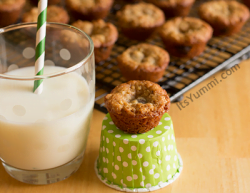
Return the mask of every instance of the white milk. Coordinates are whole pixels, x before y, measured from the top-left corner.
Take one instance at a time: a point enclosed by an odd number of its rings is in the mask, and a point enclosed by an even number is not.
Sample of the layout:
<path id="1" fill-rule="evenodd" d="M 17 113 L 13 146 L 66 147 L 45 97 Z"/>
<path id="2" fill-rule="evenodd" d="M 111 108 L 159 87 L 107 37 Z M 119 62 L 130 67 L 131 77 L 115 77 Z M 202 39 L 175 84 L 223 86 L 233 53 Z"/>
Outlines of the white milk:
<path id="1" fill-rule="evenodd" d="M 85 148 L 87 139 L 94 101 L 94 93 L 90 99 L 89 87 L 85 79 L 76 72 L 54 78 L 44 80 L 44 88 L 42 94 L 37 95 L 32 92 L 33 88 L 33 81 L 19 81 L 0 79 L 0 158 L 8 164 L 17 168 L 29 170 L 40 170 L 52 168 L 62 165 L 70 161 L 79 155 Z M 10 75 L 30 76 L 34 75 L 34 67 L 27 67 L 21 69 L 15 70 L 8 73 Z M 44 74 L 47 74 L 63 70 L 65 68 L 49 66 L 44 68 Z"/>

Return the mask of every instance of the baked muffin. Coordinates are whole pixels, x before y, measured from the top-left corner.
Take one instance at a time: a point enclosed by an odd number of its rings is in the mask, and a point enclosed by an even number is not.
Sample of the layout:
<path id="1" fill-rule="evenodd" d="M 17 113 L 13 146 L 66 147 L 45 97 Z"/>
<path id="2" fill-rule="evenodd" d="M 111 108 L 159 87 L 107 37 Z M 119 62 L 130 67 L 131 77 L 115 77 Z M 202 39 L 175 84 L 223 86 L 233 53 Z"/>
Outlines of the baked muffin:
<path id="1" fill-rule="evenodd" d="M 249 12 L 248 8 L 244 5 L 236 1 L 210 1 L 212 2 L 207 2 L 202 4 L 199 8 L 199 14 L 201 18 L 207 22 L 213 27 L 214 31 L 214 35 L 224 35 L 226 36 L 231 35 L 240 31 L 242 27 L 248 19 L 249 17 Z"/>
<path id="2" fill-rule="evenodd" d="M 121 28 L 123 33 L 128 37 L 132 39 L 140 40 L 144 40 L 150 36 L 156 28 L 160 26 L 164 23 L 165 19 L 165 17 L 163 11 L 151 4 L 145 3 L 141 3 L 135 4 L 131 5 L 131 4 L 127 5 L 121 10 L 117 12 L 118 22 Z"/>
<path id="3" fill-rule="evenodd" d="M 80 29 L 90 36 L 93 41 L 94 45 L 94 47 L 95 59 L 97 63 L 102 61 L 108 58 L 109 57 L 114 44 L 116 41 L 118 37 L 118 33 L 117 29 L 114 25 L 110 23 L 106 23 L 105 21 L 101 20 L 92 21 L 92 22 L 77 20 L 79 21 L 74 22 L 72 25 Z"/>
<path id="4" fill-rule="evenodd" d="M 18 20 L 20 16 L 26 1 L 27 0 L 0 0 L 0 27 L 2 27 L 13 24 Z"/>
<path id="5" fill-rule="evenodd" d="M 55 39 L 59 39 L 62 45 L 62 48 L 67 49 L 70 53 L 70 60 L 71 62 L 76 64 L 80 62 L 82 62 L 83 58 L 87 57 L 87 55 L 90 51 L 90 42 L 79 33 L 78 30 L 74 29 L 74 27 L 73 26 L 71 30 L 67 29 L 63 30 L 59 30 L 55 35 Z"/>
<path id="6" fill-rule="evenodd" d="M 144 133 L 148 131 L 157 126 L 163 114 L 169 110 L 170 104 L 170 99 L 165 90 L 161 88 L 158 84 L 148 81 L 133 81 L 121 84 L 111 91 L 113 92 L 105 96 L 105 105 L 110 115 L 112 120 L 116 126 L 120 129 L 129 133 Z"/>
<path id="7" fill-rule="evenodd" d="M 164 11 L 165 15 L 167 18 L 174 17 L 182 16 L 183 17 L 188 15 L 193 4 L 195 0 L 147 0 L 148 2 L 153 4 L 160 8 Z"/>
<path id="8" fill-rule="evenodd" d="M 47 7 L 47 22 L 54 22 L 63 23 L 67 24 L 69 21 L 69 16 L 67 12 L 61 7 L 57 7 L 59 6 L 52 5 Z M 30 10 L 30 11 L 23 14 L 22 22 L 37 22 L 38 12 L 38 8 L 35 7 Z"/>
<path id="9" fill-rule="evenodd" d="M 108 14 L 113 4 L 113 0 L 66 0 L 66 4 L 71 13 L 71 14 L 75 19 L 90 20 L 94 20 L 101 19 L 105 18 Z"/>
<path id="10" fill-rule="evenodd" d="M 140 44 L 133 46 L 132 46 L 125 51 L 119 56 L 117 58 L 118 66 L 120 69 L 122 75 L 128 80 L 148 80 L 153 82 L 157 82 L 160 78 L 161 79 L 169 62 L 169 54 L 163 49 L 157 46 L 152 45 L 143 43 L 144 44 Z"/>
<path id="11" fill-rule="evenodd" d="M 181 18 L 183 17 L 176 17 L 166 22 L 162 27 L 159 33 L 167 50 L 170 54 L 178 57 L 191 58 L 199 55 L 203 52 L 208 41 L 212 36 L 213 31 L 211 26 L 205 22 L 197 18 L 187 17 Z"/>

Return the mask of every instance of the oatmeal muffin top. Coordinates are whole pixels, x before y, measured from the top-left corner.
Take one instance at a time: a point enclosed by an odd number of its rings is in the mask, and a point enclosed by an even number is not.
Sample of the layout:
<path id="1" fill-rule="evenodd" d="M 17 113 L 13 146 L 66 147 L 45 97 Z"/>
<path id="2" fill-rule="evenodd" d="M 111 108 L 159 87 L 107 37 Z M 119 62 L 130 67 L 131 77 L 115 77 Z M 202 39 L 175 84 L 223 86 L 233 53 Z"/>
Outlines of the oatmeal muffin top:
<path id="1" fill-rule="evenodd" d="M 160 31 L 160 35 L 165 38 L 171 38 L 177 42 L 185 44 L 186 43 L 191 44 L 201 42 L 206 42 L 212 37 L 212 33 L 213 31 L 211 26 L 205 22 L 197 18 L 187 17 L 181 18 L 183 17 L 177 17 L 175 18 L 170 20 L 165 23 L 162 27 Z"/>
<path id="2" fill-rule="evenodd" d="M 223 23 L 226 25 L 234 25 L 234 24 L 242 21 L 246 21 L 249 17 L 249 11 L 247 7 L 243 4 L 240 3 L 236 1 L 211 1 L 209 2 L 203 3 L 199 8 L 199 13 L 201 17 L 209 21 L 213 21 L 216 23 L 218 22 Z"/>
<path id="3" fill-rule="evenodd" d="M 94 47 L 109 46 L 113 44 L 114 44 L 118 37 L 118 32 L 116 28 L 113 24 L 109 23 L 107 23 L 103 20 L 99 20 L 93 21 L 92 22 L 77 20 L 79 21 L 74 22 L 72 25 L 80 29 L 90 36 L 94 44 Z"/>
<path id="4" fill-rule="evenodd" d="M 97 9 L 101 9 L 106 7 L 110 7 L 113 3 L 113 0 L 66 0 L 67 5 L 71 8 L 75 10 L 79 10 L 83 12 L 86 12 L 88 10 Z"/>
<path id="5" fill-rule="evenodd" d="M 148 2 L 155 4 L 157 6 L 162 7 L 169 6 L 173 6 L 180 5 L 187 6 L 192 3 L 194 3 L 195 0 L 148 0 Z"/>
<path id="6" fill-rule="evenodd" d="M 26 0 L 0 0 L 0 10 L 7 11 L 13 10 L 19 8 L 25 4 Z"/>
<path id="7" fill-rule="evenodd" d="M 144 43 L 133 46 L 132 46 L 123 52 L 117 59 L 118 60 L 122 63 L 130 66 L 131 69 L 142 68 L 151 70 L 149 69 L 155 70 L 165 68 L 169 61 L 169 54 L 163 49 L 157 46 Z"/>
<path id="8" fill-rule="evenodd" d="M 165 20 L 164 12 L 152 4 L 144 3 L 143 2 L 137 4 L 127 5 L 121 10 L 117 12 L 117 16 L 119 21 L 119 23 L 121 23 L 123 27 L 146 27 L 159 26 L 163 24 Z"/>
<path id="9" fill-rule="evenodd" d="M 51 22 L 68 23 L 69 21 L 69 16 L 67 12 L 63 8 L 53 5 L 47 7 L 47 22 Z M 38 8 L 34 7 L 28 12 L 24 13 L 23 18 L 23 22 L 37 22 L 38 12 Z"/>
<path id="10" fill-rule="evenodd" d="M 110 94 L 106 95 L 105 100 L 105 105 L 109 112 L 113 112 L 119 114 L 126 114 L 127 116 L 144 118 L 161 115 L 169 110 L 170 102 L 167 92 L 163 89 L 157 84 L 149 81 L 137 81 L 133 80 L 126 83 L 121 84 L 114 88 Z"/>

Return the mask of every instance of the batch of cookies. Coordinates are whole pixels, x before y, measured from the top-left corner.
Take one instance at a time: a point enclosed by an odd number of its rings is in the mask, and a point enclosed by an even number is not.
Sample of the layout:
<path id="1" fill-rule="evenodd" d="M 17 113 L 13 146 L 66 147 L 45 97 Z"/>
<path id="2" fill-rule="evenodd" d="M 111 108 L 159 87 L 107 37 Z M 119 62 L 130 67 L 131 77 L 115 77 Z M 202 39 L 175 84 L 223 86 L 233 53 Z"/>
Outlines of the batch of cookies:
<path id="1" fill-rule="evenodd" d="M 156 46 L 147 44 L 139 44 L 128 48 L 117 59 L 117 63 L 121 73 L 126 80 L 147 80 L 157 82 L 161 79 L 169 62 L 169 57 L 168 52 L 172 56 L 189 59 L 200 55 L 205 49 L 207 43 L 212 36 L 229 36 L 239 32 L 249 17 L 249 11 L 247 7 L 249 4 L 247 0 L 243 1 L 247 6 L 236 1 L 219 0 L 202 3 L 197 10 L 201 19 L 198 18 L 188 17 L 190 10 L 194 4 L 194 0 L 123 0 L 126 4 L 116 14 L 117 26 L 103 20 L 108 16 L 113 5 L 118 3 L 114 0 L 48 0 L 47 21 L 52 22 L 69 23 L 86 32 L 92 38 L 95 48 L 95 57 L 97 63 L 104 61 L 109 57 L 113 47 L 118 38 L 119 34 L 117 28 L 121 34 L 127 37 L 128 41 L 131 39 L 143 42 L 155 32 L 161 37 L 162 41 L 165 46 L 165 50 Z M 34 0 L 30 1 L 26 0 L 0 0 L 0 26 L 3 27 L 18 22 L 36 22 L 38 11 L 36 7 L 38 1 Z M 34 8 L 26 8 L 27 2 Z"/>
<path id="2" fill-rule="evenodd" d="M 147 0 L 143 1 L 123 0 L 126 4 L 116 13 L 117 26 L 105 20 L 116 0 L 66 0 L 63 7 L 57 5 L 63 5 L 62 0 L 48 0 L 47 21 L 52 22 L 69 23 L 85 32 L 92 38 L 94 45 L 95 59 L 97 63 L 108 59 L 115 43 L 121 34 L 127 37 L 127 41 L 136 40 L 141 43 L 127 48 L 116 60 L 121 73 L 128 82 L 119 85 L 109 94 L 105 98 L 105 105 L 109 113 L 105 117 L 102 123 L 102 129 L 100 141 L 99 157 L 96 161 L 95 168 L 96 173 L 100 180 L 107 185 L 118 190 L 130 192 L 144 192 L 156 190 L 164 187 L 171 183 L 179 176 L 183 166 L 182 160 L 177 151 L 172 120 L 168 113 L 170 102 L 167 92 L 156 83 L 162 78 L 172 56 L 189 59 L 198 56 L 205 50 L 207 42 L 214 36 L 229 36 L 239 32 L 249 17 L 249 1 L 245 0 L 246 5 L 233 0 L 208 1 L 200 5 L 197 11 L 201 19 L 192 17 L 188 17 L 190 10 L 194 4 L 194 0 Z M 35 7 L 25 10 L 26 0 L 0 0 L 0 26 L 6 26 L 19 21 L 26 22 L 33 22 L 37 20 L 38 11 L 36 7 L 37 1 L 32 1 Z M 159 35 L 166 49 L 143 42 L 155 34 Z"/>

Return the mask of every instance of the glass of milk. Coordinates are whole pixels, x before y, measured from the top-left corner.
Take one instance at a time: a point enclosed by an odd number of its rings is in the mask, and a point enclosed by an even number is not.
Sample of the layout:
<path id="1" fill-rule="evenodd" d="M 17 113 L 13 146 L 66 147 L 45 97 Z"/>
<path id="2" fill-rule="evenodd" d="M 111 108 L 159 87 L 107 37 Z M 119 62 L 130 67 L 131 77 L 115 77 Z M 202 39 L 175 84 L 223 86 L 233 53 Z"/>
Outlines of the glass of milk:
<path id="1" fill-rule="evenodd" d="M 67 178 L 78 169 L 82 162 L 90 127 L 90 124 L 94 102 L 95 94 L 95 67 L 93 49 L 93 43 L 89 36 L 78 29 L 68 25 L 53 23 L 47 23 L 46 45 L 44 73 L 42 76 L 35 76 L 35 67 L 36 23 L 30 23 L 28 24 L 19 24 L 0 29 L 0 158 L 5 169 L 12 177 L 20 181 L 31 184 L 48 184 L 60 181 Z M 43 80 L 43 90 L 40 95 L 33 93 L 34 80 Z"/>

